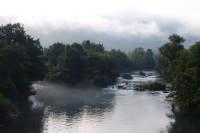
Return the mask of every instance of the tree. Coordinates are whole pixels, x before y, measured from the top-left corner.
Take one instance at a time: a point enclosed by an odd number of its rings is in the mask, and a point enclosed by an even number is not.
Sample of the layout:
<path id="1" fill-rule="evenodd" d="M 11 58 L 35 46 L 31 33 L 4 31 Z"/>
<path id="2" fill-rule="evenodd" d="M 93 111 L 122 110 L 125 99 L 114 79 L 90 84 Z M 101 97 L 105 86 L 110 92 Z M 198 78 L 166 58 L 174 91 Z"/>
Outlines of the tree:
<path id="1" fill-rule="evenodd" d="M 170 81 L 173 76 L 175 69 L 176 63 L 177 65 L 177 60 L 176 60 L 179 56 L 180 55 L 180 51 L 184 49 L 184 46 L 180 43 L 184 43 L 185 39 L 182 37 L 176 34 L 172 34 L 174 35 L 171 35 L 167 38 L 171 41 L 164 44 L 164 45 L 159 48 L 159 53 L 160 51 L 161 56 L 159 60 L 166 60 L 167 58 L 168 62 L 169 63 L 164 63 L 169 65 L 164 67 L 165 71 L 164 69 L 165 72 L 167 75 L 168 71 L 170 75 L 166 77 L 170 77 Z M 157 65 L 157 70 L 158 72 L 163 70 L 159 70 L 159 69 L 163 69 L 162 67 L 158 67 Z M 158 63 L 156 64 L 162 66 L 162 64 L 158 64 L 159 63 L 161 63 L 161 61 L 156 62 Z"/>
<path id="2" fill-rule="evenodd" d="M 8 24 L 5 26 L 1 26 L 0 29 L 0 40 L 3 40 L 7 42 L 8 43 L 16 43 L 21 44 L 25 42 L 26 40 L 26 34 L 24 28 L 24 26 L 23 25 L 19 23 L 14 23 L 16 24 Z"/>
<path id="3" fill-rule="evenodd" d="M 59 57 L 64 53 L 64 49 L 65 45 L 62 43 L 56 42 L 58 43 L 55 43 L 50 46 L 49 47 L 49 48 L 45 50 L 45 55 L 48 61 L 48 65 L 51 66 L 56 66 L 58 62 Z"/>
<path id="4" fill-rule="evenodd" d="M 133 53 L 129 53 L 128 56 L 131 61 L 133 66 L 133 70 L 152 70 L 154 68 L 155 64 L 155 62 L 153 56 L 154 54 L 152 50 L 151 49 L 147 49 L 147 50 L 146 52 L 143 48 L 139 47 L 137 48 L 136 48 L 131 52 Z"/>
<path id="5" fill-rule="evenodd" d="M 27 52 L 29 61 L 30 63 L 28 69 L 27 67 L 27 72 L 30 80 L 32 81 L 41 80 L 43 79 L 45 75 L 44 76 L 45 71 L 44 62 L 45 61 L 43 57 L 42 58 L 43 52 L 43 50 L 38 39 L 36 40 L 35 40 L 28 35 L 26 35 L 26 33 L 22 24 L 18 23 L 14 24 L 9 24 L 0 27 L 0 40 L 1 40 L 3 44 L 8 45 L 12 44 L 16 45 L 20 45 L 25 47 Z"/>
<path id="6" fill-rule="evenodd" d="M 71 46 L 69 45 L 65 46 L 65 50 L 64 54 L 60 59 L 58 63 L 58 66 L 61 71 L 61 75 L 63 75 L 62 77 L 64 81 L 65 82 L 69 84 L 75 84 L 81 81 L 82 75 L 82 67 L 83 62 L 81 58 L 84 54 L 84 52 L 82 46 L 79 44 L 72 44 Z"/>
<path id="7" fill-rule="evenodd" d="M 0 76 L 0 92 L 5 92 L 12 93 L 7 95 L 7 93 L 5 93 L 7 97 L 8 98 L 12 99 L 17 96 L 15 95 L 26 93 L 28 93 L 31 80 L 29 80 L 28 72 L 28 68 L 29 68 L 31 63 L 30 62 L 28 58 L 27 52 L 25 47 L 17 44 L 9 44 L 11 45 L 6 45 L 2 48 L 0 50 L 0 58 L 1 62 L 0 69 L 1 67 Z M 9 83 L 9 84 L 5 84 L 7 83 Z M 9 86 L 11 85 L 12 87 Z"/>
<path id="8" fill-rule="evenodd" d="M 88 50 L 91 48 L 91 44 L 89 40 L 86 40 L 82 42 L 83 49 L 84 48 Z"/>
<path id="9" fill-rule="evenodd" d="M 177 60 L 177 65 L 175 70 L 175 74 L 173 82 L 173 88 L 176 92 L 176 96 L 175 100 L 178 102 L 179 106 L 183 109 L 187 109 L 192 110 L 190 109 L 195 109 L 195 111 L 200 111 L 200 53 L 200 42 L 197 42 L 197 43 L 191 46 L 189 50 L 186 50 L 182 51 L 178 59 Z"/>
<path id="10" fill-rule="evenodd" d="M 64 45 L 64 48 L 62 47 L 55 47 L 53 51 L 58 51 L 57 49 L 58 48 L 60 52 L 61 51 L 65 51 L 63 53 L 58 56 L 56 56 L 57 52 L 52 52 L 52 46 L 46 49 L 46 53 L 50 54 L 46 54 L 48 61 L 47 61 L 47 65 L 49 69 L 49 71 L 47 75 L 47 79 L 51 81 L 59 82 L 63 82 L 72 85 L 94 85 L 100 87 L 105 87 L 106 85 L 114 83 L 116 76 L 116 71 L 115 73 L 113 58 L 109 55 L 104 52 L 104 48 L 103 45 L 92 43 L 91 44 L 89 40 L 88 41 L 84 41 L 82 44 L 74 43 L 70 45 Z M 57 57 L 54 59 L 58 62 L 56 63 L 55 63 L 50 66 L 48 64 L 50 64 L 51 60 L 50 55 L 53 57 Z"/>
<path id="11" fill-rule="evenodd" d="M 104 48 L 103 44 L 97 44 L 93 42 L 92 44 L 89 40 L 86 40 L 82 42 L 82 45 L 85 50 L 89 52 L 96 52 L 103 53 L 105 49 Z"/>
<path id="12" fill-rule="evenodd" d="M 144 64 L 143 63 L 145 52 L 143 48 L 139 47 L 137 48 L 135 48 L 129 56 L 130 59 L 133 65 L 133 69 L 135 70 L 139 70 L 144 68 Z"/>
<path id="13" fill-rule="evenodd" d="M 119 73 L 126 72 L 130 71 L 132 66 L 130 59 L 128 57 L 125 52 L 122 52 L 121 50 L 117 50 L 113 49 L 109 52 L 107 53 L 112 56 L 114 60 L 116 72 L 117 70 Z"/>
<path id="14" fill-rule="evenodd" d="M 0 117 L 1 119 L 5 117 L 6 116 L 8 116 L 11 112 L 11 101 L 8 99 L 2 96 L 4 95 L 0 94 Z"/>
<path id="15" fill-rule="evenodd" d="M 200 112 L 200 42 L 198 42 L 190 47 L 188 50 L 184 49 L 183 45 L 179 43 L 185 42 L 184 41 L 184 39 L 178 35 L 171 35 L 169 38 L 170 42 L 166 44 L 159 49 L 161 54 L 161 58 L 158 60 L 157 64 L 157 68 L 158 72 L 162 72 L 164 75 L 165 71 L 168 77 L 169 75 L 171 80 L 172 85 L 172 89 L 174 92 L 170 95 L 174 96 L 174 102 L 178 104 L 180 109 L 183 110 L 190 110 L 194 111 L 198 113 Z"/>
<path id="16" fill-rule="evenodd" d="M 1 114 L 7 115 L 9 110 L 11 109 L 10 102 L 15 103 L 21 98 L 30 95 L 31 88 L 30 84 L 31 86 L 32 81 L 42 80 L 44 78 L 45 74 L 45 70 L 43 54 L 43 50 L 38 39 L 34 40 L 31 36 L 27 35 L 22 24 L 17 23 L 15 24 L 8 24 L 4 26 L 0 26 L 0 96 L 2 101 L 0 101 L 1 106 L 0 113 Z"/>
<path id="17" fill-rule="evenodd" d="M 83 57 L 83 61 L 85 62 L 85 77 L 83 82 L 87 84 L 90 84 L 101 87 L 106 87 L 106 86 L 111 84 L 114 83 L 117 75 L 115 70 L 114 69 L 114 64 L 112 56 L 106 54 L 100 53 L 88 53 L 88 55 Z"/>
<path id="18" fill-rule="evenodd" d="M 155 63 L 153 55 L 154 54 L 152 50 L 151 49 L 147 49 L 146 54 L 145 52 L 144 63 L 144 69 L 151 70 L 153 70 L 155 66 Z"/>
<path id="19" fill-rule="evenodd" d="M 165 78 L 165 80 L 171 81 L 170 80 L 170 74 L 168 66 L 169 68 L 169 62 L 167 58 L 162 56 L 163 55 L 158 55 L 158 59 L 155 66 L 155 69 L 161 76 Z"/>

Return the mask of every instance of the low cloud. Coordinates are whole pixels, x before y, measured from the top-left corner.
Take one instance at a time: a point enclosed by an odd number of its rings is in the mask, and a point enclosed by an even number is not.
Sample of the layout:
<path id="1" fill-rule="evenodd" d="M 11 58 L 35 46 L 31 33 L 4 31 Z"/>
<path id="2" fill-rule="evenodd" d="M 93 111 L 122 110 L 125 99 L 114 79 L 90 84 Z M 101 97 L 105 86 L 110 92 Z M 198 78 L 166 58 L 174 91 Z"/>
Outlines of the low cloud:
<path id="1" fill-rule="evenodd" d="M 185 44 L 186 48 L 198 41 L 200 41 L 199 34 L 200 34 L 200 30 L 194 30 L 198 29 L 198 25 L 192 26 L 194 27 L 189 26 L 183 22 L 170 20 L 161 18 L 150 17 L 144 21 L 143 18 L 138 19 L 118 19 L 114 18 L 102 17 L 93 16 L 92 18 L 84 19 L 84 21 L 80 20 L 74 21 L 76 20 L 70 21 L 55 21 L 43 20 L 39 22 L 35 23 L 24 23 L 26 32 L 36 39 L 39 38 L 43 46 L 46 47 L 56 42 L 62 42 L 68 44 L 75 42 L 81 43 L 84 40 L 90 40 L 93 42 L 104 44 L 105 48 L 109 50 L 113 48 L 117 49 L 121 49 L 127 52 L 131 51 L 135 48 L 140 46 L 146 48 L 144 49 L 150 48 L 157 52 L 157 48 L 164 44 L 167 40 L 168 36 L 174 33 L 176 33 L 184 37 L 186 40 Z M 17 22 L 17 19 L 14 17 L 0 17 L 0 24 L 12 23 Z"/>

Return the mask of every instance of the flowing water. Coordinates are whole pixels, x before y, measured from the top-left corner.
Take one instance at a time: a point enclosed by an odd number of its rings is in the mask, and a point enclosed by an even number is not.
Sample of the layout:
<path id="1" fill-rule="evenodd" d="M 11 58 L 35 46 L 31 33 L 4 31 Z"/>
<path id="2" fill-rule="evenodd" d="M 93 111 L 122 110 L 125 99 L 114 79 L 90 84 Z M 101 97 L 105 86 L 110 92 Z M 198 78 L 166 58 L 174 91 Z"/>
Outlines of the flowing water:
<path id="1" fill-rule="evenodd" d="M 193 117 L 185 117 L 172 114 L 171 109 L 171 104 L 165 100 L 166 93 L 151 94 L 147 91 L 140 92 L 129 89 L 127 90 L 118 89 L 117 86 L 111 86 L 107 88 L 101 89 L 89 88 L 91 89 L 78 88 L 74 89 L 66 86 L 47 83 L 36 83 L 32 85 L 37 92 L 36 96 L 30 96 L 28 101 L 20 103 L 19 106 L 20 112 L 18 116 L 10 120 L 5 124 L 0 132 L 9 133 L 163 133 L 171 131 L 179 131 L 184 133 L 186 125 L 190 125 L 190 121 L 194 121 Z M 119 85 L 128 82 L 128 85 L 135 84 L 139 82 L 145 82 L 159 80 L 156 76 L 149 73 L 149 76 L 145 77 L 141 77 L 135 74 L 133 74 L 134 79 L 130 81 L 119 79 Z M 189 128 L 189 131 L 194 131 L 194 133 L 200 131 L 198 127 L 199 121 L 197 122 L 193 122 L 193 127 Z M 182 120 L 186 121 L 185 125 L 183 124 Z M 183 130 L 179 130 L 180 126 Z"/>

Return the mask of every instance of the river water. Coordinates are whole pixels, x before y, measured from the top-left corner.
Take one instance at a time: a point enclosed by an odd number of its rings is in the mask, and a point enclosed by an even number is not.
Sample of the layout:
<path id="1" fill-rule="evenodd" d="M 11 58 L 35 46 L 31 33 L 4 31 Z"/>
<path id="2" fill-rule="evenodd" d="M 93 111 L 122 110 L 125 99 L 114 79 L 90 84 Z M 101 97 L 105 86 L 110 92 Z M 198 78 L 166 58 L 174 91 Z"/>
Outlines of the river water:
<path id="1" fill-rule="evenodd" d="M 36 83 L 32 85 L 37 92 L 36 96 L 30 96 L 28 101 L 19 104 L 20 114 L 16 117 L 10 120 L 5 124 L 0 132 L 9 133 L 163 133 L 167 132 L 194 133 L 199 133 L 199 124 L 200 126 L 199 118 L 196 117 L 176 115 L 171 112 L 171 103 L 165 100 L 167 93 L 152 94 L 147 91 L 140 92 L 130 89 L 126 90 L 118 89 L 117 86 L 111 86 L 107 88 L 99 89 L 92 88 L 88 89 L 82 88 L 71 88 L 66 86 L 47 83 Z M 153 76 L 150 72 L 148 77 L 141 77 L 136 74 L 133 74 L 134 79 L 130 81 L 119 79 L 119 85 L 128 82 L 128 85 L 140 82 L 145 82 L 159 80 L 153 72 Z"/>

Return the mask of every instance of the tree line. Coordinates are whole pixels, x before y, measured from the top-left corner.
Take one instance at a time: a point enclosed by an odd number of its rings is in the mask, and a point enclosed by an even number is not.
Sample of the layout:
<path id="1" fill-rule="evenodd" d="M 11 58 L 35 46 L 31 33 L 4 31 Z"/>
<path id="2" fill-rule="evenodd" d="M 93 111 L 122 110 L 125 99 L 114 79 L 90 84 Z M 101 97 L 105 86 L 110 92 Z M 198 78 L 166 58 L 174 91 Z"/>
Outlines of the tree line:
<path id="1" fill-rule="evenodd" d="M 62 43 L 55 43 L 48 48 L 44 50 L 44 54 L 47 60 L 46 65 L 48 69 L 48 71 L 46 75 L 46 79 L 51 81 L 58 82 L 63 82 L 71 85 L 92 86 L 104 87 L 107 85 L 114 83 L 115 80 L 117 76 L 117 73 L 114 68 L 115 68 L 112 56 L 109 55 L 105 53 L 103 45 L 101 44 L 90 43 L 90 41 L 83 41 L 82 44 L 74 43 L 70 45 L 66 45 Z"/>
<path id="2" fill-rule="evenodd" d="M 194 44 L 188 49 L 184 48 L 183 44 L 181 44 L 185 42 L 185 40 L 183 37 L 176 34 L 174 34 L 169 36 L 169 41 L 159 48 L 160 54 L 160 55 L 156 64 L 155 70 L 161 74 L 167 80 L 171 82 L 172 86 L 172 90 L 173 92 L 169 95 L 173 97 L 174 97 L 174 101 L 179 107 L 182 110 L 193 112 L 200 113 L 200 42 L 197 42 Z"/>
<path id="3" fill-rule="evenodd" d="M 142 69 L 151 70 L 153 69 L 155 64 L 153 50 L 149 49 L 145 52 L 143 48 L 137 48 L 131 52 L 127 54 L 120 50 L 113 49 L 107 52 L 102 44 L 91 43 L 89 40 L 86 40 L 81 43 L 66 44 L 60 43 L 55 43 L 44 50 L 44 55 L 47 60 L 46 64 L 48 71 L 46 75 L 46 79 L 52 81 L 58 82 L 62 82 L 73 85 L 77 84 L 82 85 L 90 86 L 92 85 L 100 87 L 104 87 L 114 83 L 117 76 L 121 73 L 129 72 L 134 70 L 138 70 Z"/>
<path id="4" fill-rule="evenodd" d="M 116 79 L 119 74 L 135 70 L 144 69 L 153 69 L 155 64 L 153 51 L 149 48 L 146 52 L 143 48 L 137 48 L 127 54 L 124 51 L 113 49 L 107 52 L 102 44 L 97 44 L 86 40 L 81 43 L 65 44 L 58 42 L 51 45 L 47 48 L 43 48 L 40 43 L 39 39 L 34 39 L 29 35 L 26 34 L 23 24 L 16 23 L 14 24 L 9 24 L 0 26 L 0 118 L 4 117 L 13 111 L 14 105 L 18 103 L 21 98 L 25 98 L 31 94 L 31 86 L 34 81 L 43 80 L 66 83 L 66 84 L 80 86 L 91 86 L 104 87 L 114 83 Z"/>

